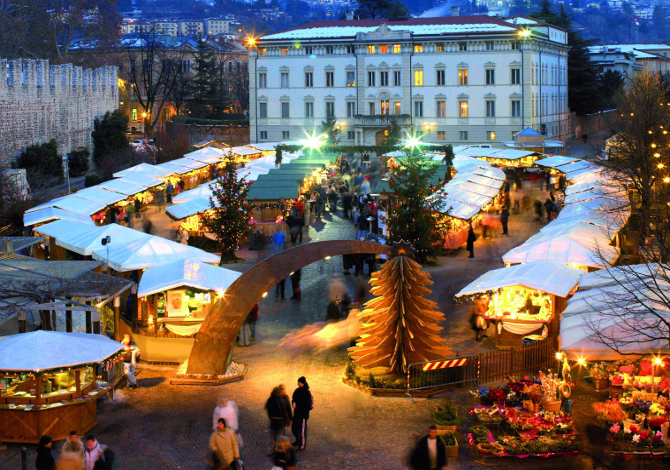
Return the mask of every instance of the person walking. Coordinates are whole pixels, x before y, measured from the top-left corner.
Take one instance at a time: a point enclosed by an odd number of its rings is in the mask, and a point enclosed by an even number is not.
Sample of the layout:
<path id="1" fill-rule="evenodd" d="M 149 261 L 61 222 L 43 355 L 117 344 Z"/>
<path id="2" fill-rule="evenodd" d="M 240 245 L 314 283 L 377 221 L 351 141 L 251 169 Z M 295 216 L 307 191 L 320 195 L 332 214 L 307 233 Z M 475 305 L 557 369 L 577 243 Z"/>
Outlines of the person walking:
<path id="1" fill-rule="evenodd" d="M 66 470 L 70 469 L 75 470 L 81 470 L 84 466 L 84 445 L 76 431 L 71 431 L 68 438 L 66 440 L 61 449 L 56 466 L 57 470 Z"/>
<path id="2" fill-rule="evenodd" d="M 301 376 L 297 382 L 298 386 L 293 394 L 292 403 L 294 411 L 292 431 L 297 440 L 292 444 L 298 447 L 298 450 L 305 450 L 307 443 L 307 422 L 310 416 L 310 412 L 313 408 L 313 398 L 309 386 L 305 377 Z"/>
<path id="3" fill-rule="evenodd" d="M 213 420 L 213 431 L 218 430 L 218 423 L 219 419 L 223 418 L 225 422 L 226 427 L 235 433 L 239 451 L 241 449 L 243 444 L 241 436 L 239 432 L 239 409 L 234 400 L 229 400 L 227 396 L 222 396 L 219 400 L 218 404 L 214 411 Z"/>
<path id="4" fill-rule="evenodd" d="M 250 341 L 254 341 L 255 340 L 256 332 L 256 326 L 258 319 L 258 313 L 259 309 L 258 304 L 256 304 L 252 307 L 251 314 L 251 320 L 249 324 L 250 332 L 251 332 Z"/>
<path id="5" fill-rule="evenodd" d="M 447 466 L 446 448 L 442 440 L 437 437 L 437 428 L 434 424 L 429 427 L 428 435 L 419 440 L 411 456 L 411 465 L 414 470 L 446 470 Z"/>
<path id="6" fill-rule="evenodd" d="M 66 440 L 61 449 L 61 454 L 68 453 L 74 453 L 78 454 L 83 455 L 84 448 L 84 444 L 78 436 L 77 432 L 73 430 L 69 434 L 69 436 Z"/>
<path id="7" fill-rule="evenodd" d="M 547 198 L 544 204 L 545 210 L 547 214 L 547 222 L 551 222 L 552 218 L 554 203 L 550 198 Z"/>
<path id="8" fill-rule="evenodd" d="M 541 202 L 537 199 L 536 199 L 533 205 L 534 205 L 535 220 L 541 222 L 543 213 L 542 208 L 543 207 Z"/>
<path id="9" fill-rule="evenodd" d="M 273 456 L 273 462 L 276 468 L 287 470 L 297 470 L 297 457 L 295 451 L 291 445 L 290 440 L 284 436 L 280 436 L 277 440 L 277 444 Z"/>
<path id="10" fill-rule="evenodd" d="M 174 189 L 174 188 L 171 182 L 168 182 L 165 192 L 166 192 L 166 198 L 167 204 L 172 204 L 172 196 Z"/>
<path id="11" fill-rule="evenodd" d="M 472 223 L 469 223 L 467 242 L 466 248 L 470 253 L 469 258 L 474 258 L 474 243 L 476 240 L 476 236 L 474 230 L 472 226 Z"/>
<path id="12" fill-rule="evenodd" d="M 135 218 L 140 218 L 141 202 L 139 198 L 135 198 L 133 202 L 134 206 L 135 214 Z"/>
<path id="13" fill-rule="evenodd" d="M 290 275 L 292 286 L 292 295 L 291 299 L 301 301 L 301 291 L 300 287 L 301 275 L 301 269 L 298 269 Z"/>
<path id="14" fill-rule="evenodd" d="M 341 318 L 341 313 L 339 307 L 339 298 L 331 299 L 327 307 L 327 313 L 325 319 L 325 323 L 338 322 Z"/>
<path id="15" fill-rule="evenodd" d="M 143 216 L 142 217 L 142 226 L 144 233 L 151 234 L 152 225 L 153 225 L 152 221 L 145 215 Z"/>
<path id="16" fill-rule="evenodd" d="M 212 457 L 214 461 L 214 468 L 223 470 L 227 469 L 231 466 L 232 462 L 239 459 L 239 450 L 235 434 L 231 429 L 226 428 L 226 420 L 220 417 L 217 424 L 217 428 L 210 437 L 209 446 L 213 454 Z"/>
<path id="17" fill-rule="evenodd" d="M 502 209 L 500 216 L 500 219 L 503 230 L 503 235 L 508 235 L 508 228 L 509 216 L 510 214 L 508 209 L 507 206 L 503 206 Z"/>
<path id="18" fill-rule="evenodd" d="M 283 229 L 274 233 L 272 237 L 273 247 L 274 254 L 281 252 L 283 249 L 286 238 Z"/>
<path id="19" fill-rule="evenodd" d="M 239 346 L 246 347 L 250 345 L 249 341 L 250 335 L 251 337 L 250 330 L 250 326 L 251 320 L 253 313 L 251 310 L 245 318 L 241 327 L 238 333 L 237 340 Z"/>
<path id="20" fill-rule="evenodd" d="M 337 205 L 339 197 L 337 192 L 334 186 L 331 185 L 329 191 L 328 196 L 329 204 L 330 208 L 329 209 L 331 213 L 336 213 L 337 211 Z"/>
<path id="21" fill-rule="evenodd" d="M 359 214 L 357 221 L 358 228 L 357 233 L 356 239 L 364 239 L 367 234 L 368 227 L 368 223 L 367 216 L 364 211 Z"/>
<path id="22" fill-rule="evenodd" d="M 279 298 L 280 296 L 281 300 L 286 300 L 285 297 L 285 283 L 286 279 L 284 278 L 276 285 L 275 294 L 275 299 Z"/>
<path id="23" fill-rule="evenodd" d="M 122 343 L 124 346 L 122 358 L 124 366 L 124 372 L 127 378 L 128 384 L 128 388 L 135 389 L 139 386 L 134 375 L 135 367 L 136 369 L 137 359 L 140 354 L 139 348 L 131 341 L 130 335 L 126 334 L 122 338 Z"/>
<path id="24" fill-rule="evenodd" d="M 265 407 L 269 421 L 269 427 L 271 439 L 271 444 L 268 451 L 268 456 L 272 456 L 276 443 L 278 437 L 285 435 L 285 428 L 290 410 L 287 409 L 286 402 L 281 395 L 281 389 L 278 385 L 272 391 L 270 396 L 266 402 Z"/>
<path id="25" fill-rule="evenodd" d="M 347 191 L 342 197 L 343 215 L 344 218 L 352 218 L 352 207 L 353 197 L 351 193 Z"/>
<path id="26" fill-rule="evenodd" d="M 51 453 L 53 442 L 52 438 L 47 435 L 43 435 L 40 439 L 38 444 L 36 461 L 35 462 L 35 466 L 37 470 L 54 470 L 55 465 L 55 461 Z"/>
<path id="27" fill-rule="evenodd" d="M 100 460 L 105 461 L 104 450 L 105 452 L 105 446 L 100 445 L 92 434 L 88 434 L 85 438 L 84 461 L 84 470 L 94 470 L 96 467 L 96 463 Z"/>

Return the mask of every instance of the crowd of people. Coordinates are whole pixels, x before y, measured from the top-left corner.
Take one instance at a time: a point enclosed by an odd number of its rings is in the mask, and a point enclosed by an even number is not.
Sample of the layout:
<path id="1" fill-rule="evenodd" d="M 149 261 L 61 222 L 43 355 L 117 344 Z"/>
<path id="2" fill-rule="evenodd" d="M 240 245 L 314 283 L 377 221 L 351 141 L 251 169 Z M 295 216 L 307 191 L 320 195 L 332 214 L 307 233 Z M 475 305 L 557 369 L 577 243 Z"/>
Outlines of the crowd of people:
<path id="1" fill-rule="evenodd" d="M 106 446 L 99 444 L 95 437 L 91 434 L 86 435 L 82 442 L 76 431 L 71 431 L 56 459 L 52 456 L 53 441 L 51 437 L 47 435 L 42 436 L 39 441 L 35 466 L 36 470 L 112 470 L 114 467 L 114 452 Z"/>

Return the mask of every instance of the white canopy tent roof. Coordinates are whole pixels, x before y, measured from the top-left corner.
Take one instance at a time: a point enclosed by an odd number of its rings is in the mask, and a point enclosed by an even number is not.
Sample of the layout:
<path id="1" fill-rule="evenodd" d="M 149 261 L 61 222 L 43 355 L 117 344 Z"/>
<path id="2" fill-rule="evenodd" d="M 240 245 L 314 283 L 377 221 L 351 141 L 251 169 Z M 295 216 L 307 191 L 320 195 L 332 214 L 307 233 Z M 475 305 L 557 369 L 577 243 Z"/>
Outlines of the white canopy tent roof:
<path id="1" fill-rule="evenodd" d="M 119 172 L 113 174 L 113 176 L 117 178 L 124 177 L 128 176 L 132 174 L 140 174 L 147 175 L 159 178 L 164 178 L 174 173 L 174 172 L 169 169 L 164 168 L 146 163 L 142 163 L 137 165 L 123 170 Z"/>
<path id="2" fill-rule="evenodd" d="M 560 227 L 562 228 L 569 225 L 584 223 L 592 224 L 596 226 L 606 228 L 610 230 L 617 231 L 622 228 L 626 221 L 619 218 L 617 215 L 602 211 L 596 211 L 586 210 L 588 211 L 579 212 L 563 216 L 560 212 L 559 217 L 540 230 L 541 232 L 548 228 L 550 231 Z"/>
<path id="3" fill-rule="evenodd" d="M 490 197 L 478 194 L 468 191 L 462 189 L 457 187 L 446 187 L 446 196 L 451 199 L 460 202 L 475 206 L 482 207 L 489 203 L 492 199 Z"/>
<path id="4" fill-rule="evenodd" d="M 564 173 L 569 177 L 572 172 L 588 169 L 594 168 L 594 164 L 582 160 L 580 160 L 575 162 L 557 166 L 555 169 Z"/>
<path id="5" fill-rule="evenodd" d="M 558 155 L 553 156 L 539 160 L 534 163 L 537 165 L 550 168 L 554 168 L 561 165 L 564 165 L 579 161 L 581 159 L 576 158 Z"/>
<path id="6" fill-rule="evenodd" d="M 282 144 L 278 142 L 263 142 L 261 143 L 255 143 L 247 145 L 247 147 L 249 147 L 258 151 L 263 151 L 261 152 L 270 151 L 274 151 L 278 145 Z"/>
<path id="7" fill-rule="evenodd" d="M 192 152 L 188 153 L 183 156 L 189 159 L 208 164 L 217 163 L 224 159 L 225 155 L 223 150 L 217 148 L 211 147 L 205 147 Z"/>
<path id="8" fill-rule="evenodd" d="M 602 268 L 612 265 L 618 256 L 617 250 L 610 246 L 599 246 L 600 253 L 595 252 L 593 244 L 578 238 L 573 238 L 567 235 L 556 235 L 552 235 L 533 242 L 528 242 L 507 252 L 503 257 L 503 262 L 512 264 L 519 263 L 525 263 L 542 260 L 555 262 L 563 264 Z"/>
<path id="9" fill-rule="evenodd" d="M 455 157 L 485 157 L 500 151 L 501 149 L 496 148 L 474 147 L 469 147 L 457 153 Z"/>
<path id="10" fill-rule="evenodd" d="M 447 191 L 452 188 L 463 190 L 486 196 L 490 199 L 498 195 L 500 189 L 497 189 L 470 182 L 470 181 L 457 180 L 455 181 L 450 181 L 448 184 Z"/>
<path id="11" fill-rule="evenodd" d="M 174 163 L 174 161 L 171 161 L 155 165 L 159 168 L 168 171 L 172 174 L 176 174 L 181 175 L 189 172 L 193 170 L 192 169 L 182 165 Z"/>
<path id="12" fill-rule="evenodd" d="M 502 149 L 495 153 L 490 154 L 481 157 L 490 158 L 495 158 L 509 160 L 515 160 L 529 156 L 538 153 L 534 151 L 511 149 Z"/>
<path id="13" fill-rule="evenodd" d="M 80 333 L 45 331 L 39 331 L 12 335 L 0 342 L 0 371 L 35 372 L 40 372 L 52 370 L 61 370 L 65 368 L 94 363 L 100 363 L 111 357 L 123 348 L 123 345 L 102 335 Z"/>
<path id="14" fill-rule="evenodd" d="M 488 178 L 488 177 L 471 173 L 465 173 L 461 174 L 457 174 L 449 183 L 454 182 L 464 181 L 468 181 L 479 185 L 486 186 L 498 190 L 502 188 L 504 182 L 500 180 L 496 179 Z"/>
<path id="15" fill-rule="evenodd" d="M 104 189 L 112 191 L 129 196 L 148 190 L 149 186 L 142 184 L 137 184 L 128 180 L 125 178 L 111 180 L 100 184 L 97 186 Z M 160 181 L 157 183 L 160 184 Z"/>
<path id="16" fill-rule="evenodd" d="M 606 179 L 601 179 L 597 181 L 586 181 L 570 185 L 566 187 L 565 192 L 566 196 L 595 189 L 598 190 L 602 190 L 604 194 L 624 192 L 625 194 L 625 189 L 616 183 L 609 181 Z"/>
<path id="17" fill-rule="evenodd" d="M 155 236 L 149 238 L 136 240 L 127 244 L 111 244 L 109 250 L 109 266 L 119 272 L 131 271 L 160 266 L 169 261 L 186 258 L 209 263 L 219 263 L 219 257 L 196 248 Z M 92 257 L 97 260 L 107 262 L 107 254 L 106 247 L 102 247 L 92 252 Z"/>
<path id="18" fill-rule="evenodd" d="M 603 198 L 601 197 L 567 205 L 561 210 L 561 213 L 570 214 L 577 212 L 592 210 L 598 210 L 608 212 L 625 209 L 629 208 L 629 202 L 610 198 Z"/>
<path id="19" fill-rule="evenodd" d="M 36 225 L 35 224 L 47 222 L 55 220 L 67 220 L 93 226 L 95 225 L 90 216 L 54 207 L 49 207 L 33 212 L 25 212 L 23 219 L 25 227 Z"/>
<path id="20" fill-rule="evenodd" d="M 540 232 L 527 239 L 531 243 L 547 237 L 562 236 L 569 236 L 575 239 L 579 239 L 593 246 L 603 246 L 608 245 L 612 238 L 616 235 L 616 231 L 584 222 L 572 224 L 555 224 L 553 222 L 542 228 Z"/>
<path id="21" fill-rule="evenodd" d="M 506 176 L 504 172 L 500 169 L 495 167 L 491 167 L 485 168 L 480 167 L 475 170 L 473 174 L 478 175 L 484 176 L 488 178 L 495 179 L 502 181 L 506 181 Z"/>
<path id="22" fill-rule="evenodd" d="M 599 167 L 594 167 L 592 168 L 585 168 L 581 170 L 571 172 L 567 177 L 575 184 L 590 181 L 602 181 L 606 176 L 603 169 Z"/>
<path id="23" fill-rule="evenodd" d="M 665 280 L 670 274 L 670 265 L 662 266 L 656 263 L 651 263 L 647 264 L 630 265 L 619 267 L 610 268 L 582 275 L 580 281 L 580 289 L 584 290 L 601 287 L 619 285 L 619 282 L 637 282 L 653 278 L 660 282 L 665 282 Z"/>
<path id="24" fill-rule="evenodd" d="M 208 198 L 198 197 L 179 204 L 172 205 L 166 209 L 167 213 L 176 220 L 180 220 L 211 209 L 211 205 Z"/>
<path id="25" fill-rule="evenodd" d="M 188 168 L 190 172 L 191 171 L 205 167 L 209 164 L 187 158 L 183 158 L 177 159 L 171 161 L 167 163 L 184 167 Z M 160 165 L 165 165 L 164 163 Z"/>
<path id="26" fill-rule="evenodd" d="M 594 188 L 580 192 L 567 195 L 564 202 L 566 205 L 569 204 L 577 203 L 599 198 L 603 197 L 620 201 L 621 205 L 626 204 L 626 195 L 625 191 L 618 191 L 614 188 L 607 188 L 600 186 L 602 187 Z"/>
<path id="27" fill-rule="evenodd" d="M 552 294 L 561 297 L 566 297 L 577 285 L 583 271 L 554 262 L 542 261 L 536 261 L 528 263 L 489 271 L 459 291 L 454 297 L 470 295 L 477 293 L 495 290 L 505 287 L 523 286 L 532 289 Z"/>
<path id="28" fill-rule="evenodd" d="M 138 290 L 138 296 L 145 296 L 184 286 L 205 290 L 216 291 L 222 294 L 236 279 L 240 277 L 241 273 L 220 267 L 207 264 L 197 261 L 182 259 L 147 270 L 143 273 Z"/>
<path id="29" fill-rule="evenodd" d="M 174 203 L 179 205 L 188 201 L 201 198 L 208 199 L 212 195 L 212 191 L 210 187 L 211 182 L 206 184 L 202 184 L 195 188 L 181 193 L 174 197 L 173 200 Z"/>
<path id="30" fill-rule="evenodd" d="M 238 146 L 226 149 L 225 150 L 227 155 L 233 154 L 231 155 L 238 155 L 243 156 L 260 154 L 261 152 L 258 150 L 244 146 Z"/>
<path id="31" fill-rule="evenodd" d="M 114 204 L 127 198 L 127 196 L 120 193 L 111 191 L 95 186 L 94 187 L 83 189 L 75 193 L 74 196 L 84 199 L 95 201 L 109 205 Z"/>
<path id="32" fill-rule="evenodd" d="M 57 245 L 83 256 L 91 256 L 95 250 L 102 249 L 101 240 L 107 236 L 111 237 L 110 250 L 113 246 L 120 245 L 126 245 L 135 241 L 150 238 L 151 235 L 126 227 L 114 223 L 109 225 L 99 226 L 91 226 L 69 221 L 61 221 L 53 222 L 37 228 L 35 231 L 44 235 L 54 238 Z"/>
<path id="33" fill-rule="evenodd" d="M 441 206 L 437 208 L 439 212 L 446 214 L 448 211 L 448 215 L 459 219 L 468 220 L 470 219 L 480 212 L 481 208 L 480 206 L 475 206 L 454 200 L 447 197 L 443 197 Z"/>
<path id="34" fill-rule="evenodd" d="M 86 215 L 91 215 L 106 208 L 108 204 L 92 200 L 80 198 L 73 194 L 67 196 L 54 199 L 47 203 L 45 203 L 27 210 L 27 213 L 36 211 L 51 207 L 56 207 L 60 209 L 66 210 Z"/>

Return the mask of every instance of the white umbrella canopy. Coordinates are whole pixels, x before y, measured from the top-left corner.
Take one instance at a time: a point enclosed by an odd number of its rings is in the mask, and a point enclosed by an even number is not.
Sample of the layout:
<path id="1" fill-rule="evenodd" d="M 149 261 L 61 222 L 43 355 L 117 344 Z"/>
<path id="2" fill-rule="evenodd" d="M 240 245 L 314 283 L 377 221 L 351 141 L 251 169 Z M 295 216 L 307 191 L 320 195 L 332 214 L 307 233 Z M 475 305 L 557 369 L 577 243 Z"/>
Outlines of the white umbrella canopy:
<path id="1" fill-rule="evenodd" d="M 138 290 L 138 296 L 145 296 L 184 286 L 223 293 L 236 279 L 240 277 L 241 273 L 220 267 L 207 264 L 197 261 L 183 259 L 154 268 L 148 269 L 143 273 Z"/>
<path id="2" fill-rule="evenodd" d="M 101 335 L 78 333 L 70 333 L 50 331 L 36 331 L 32 332 L 13 335 L 0 342 L 0 371 L 31 372 L 40 372 L 52 370 L 58 370 L 95 363 L 100 363 L 113 356 L 123 348 L 122 344 Z"/>

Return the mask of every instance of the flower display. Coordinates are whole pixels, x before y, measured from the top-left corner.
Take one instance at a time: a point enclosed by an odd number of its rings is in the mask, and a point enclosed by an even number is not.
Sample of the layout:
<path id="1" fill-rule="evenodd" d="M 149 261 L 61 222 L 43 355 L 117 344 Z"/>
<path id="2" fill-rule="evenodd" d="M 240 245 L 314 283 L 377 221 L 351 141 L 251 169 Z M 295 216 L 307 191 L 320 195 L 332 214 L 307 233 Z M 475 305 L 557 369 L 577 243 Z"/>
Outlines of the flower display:
<path id="1" fill-rule="evenodd" d="M 610 432 L 614 434 L 618 433 L 619 432 L 621 428 L 619 424 L 617 423 L 616 423 L 610 428 Z"/>
<path id="2" fill-rule="evenodd" d="M 624 414 L 620 404 L 615 400 L 610 401 L 593 403 L 592 406 L 596 414 L 597 418 L 605 421 L 612 422 L 622 422 L 624 418 Z"/>
<path id="3" fill-rule="evenodd" d="M 665 407 L 658 403 L 654 403 L 650 405 L 649 411 L 650 413 L 658 416 L 665 415 L 666 411 L 665 412 Z"/>
<path id="4" fill-rule="evenodd" d="M 640 439 L 640 435 L 639 434 L 635 434 L 632 439 L 634 443 L 639 443 Z"/>

